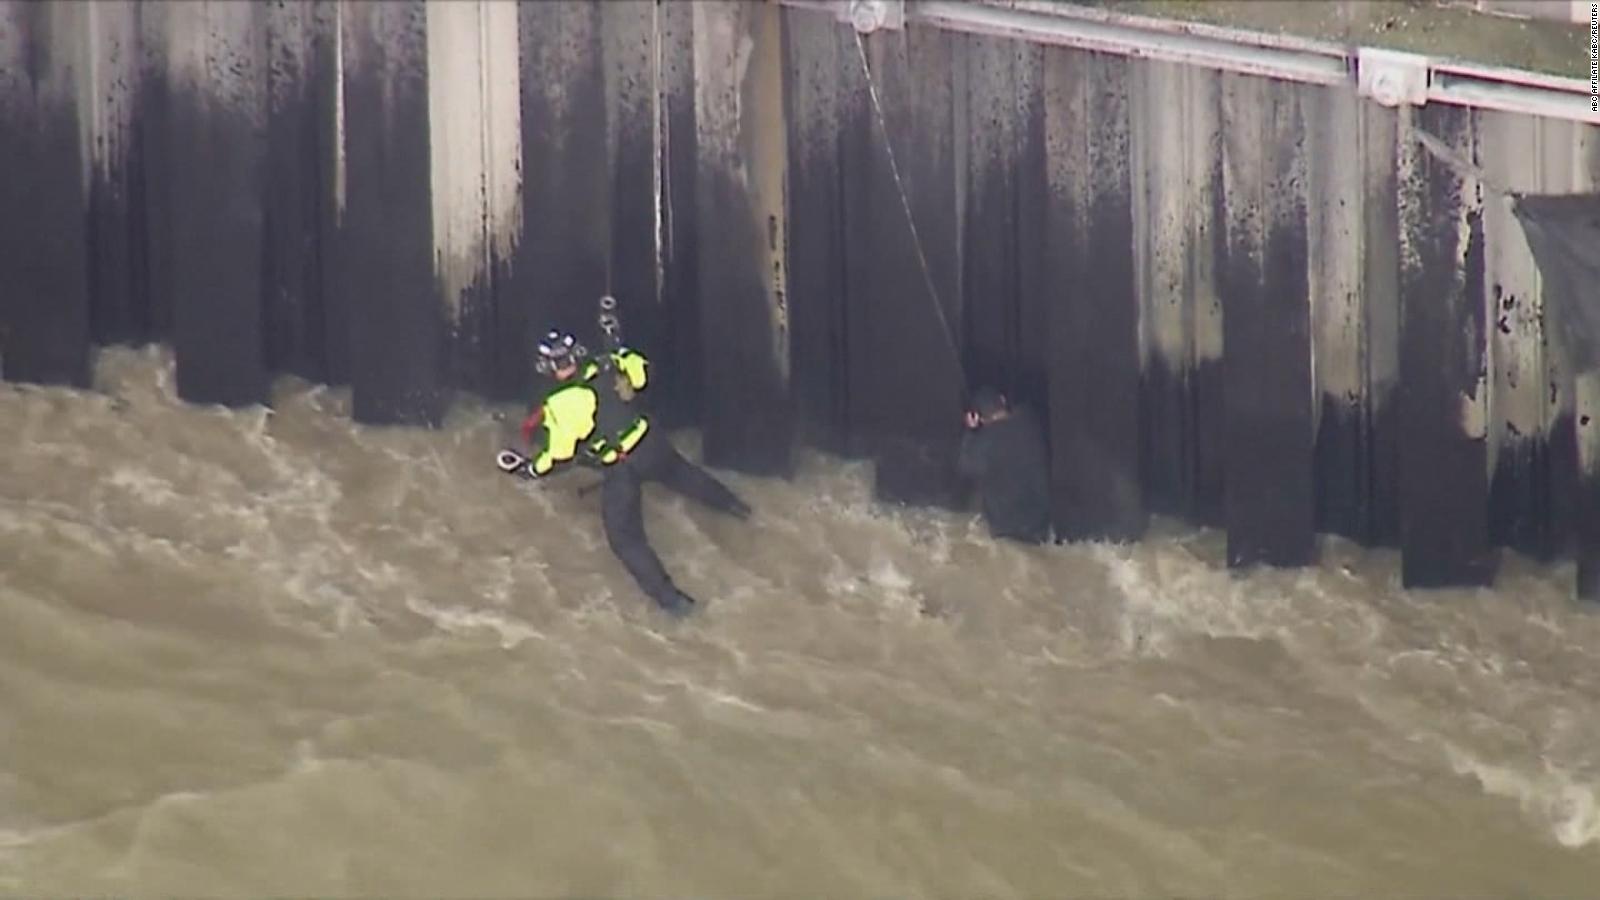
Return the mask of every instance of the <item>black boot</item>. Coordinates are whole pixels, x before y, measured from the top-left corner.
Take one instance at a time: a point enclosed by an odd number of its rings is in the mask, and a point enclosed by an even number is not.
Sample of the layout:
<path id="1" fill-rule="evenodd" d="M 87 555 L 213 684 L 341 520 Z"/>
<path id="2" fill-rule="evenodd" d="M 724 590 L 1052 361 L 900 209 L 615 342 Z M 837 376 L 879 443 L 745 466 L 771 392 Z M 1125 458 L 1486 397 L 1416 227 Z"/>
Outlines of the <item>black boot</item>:
<path id="1" fill-rule="evenodd" d="M 686 616 L 695 609 L 695 600 L 675 587 L 671 587 L 660 594 L 655 598 L 658 605 L 663 611 L 679 619 Z"/>

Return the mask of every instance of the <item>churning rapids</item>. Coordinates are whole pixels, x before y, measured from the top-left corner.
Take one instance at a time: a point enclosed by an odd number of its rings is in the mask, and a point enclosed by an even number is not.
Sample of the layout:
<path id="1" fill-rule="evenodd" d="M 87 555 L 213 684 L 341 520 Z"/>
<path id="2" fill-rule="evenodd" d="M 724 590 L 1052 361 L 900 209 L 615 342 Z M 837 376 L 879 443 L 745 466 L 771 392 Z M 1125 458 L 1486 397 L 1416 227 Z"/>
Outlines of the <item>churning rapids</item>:
<path id="1" fill-rule="evenodd" d="M 1600 617 L 1568 601 L 1572 573 L 1510 560 L 1496 590 L 1401 594 L 1397 556 L 1330 541 L 1318 569 L 1229 574 L 1220 535 L 1163 525 L 1144 545 L 1023 548 L 994 543 L 974 517 L 874 505 L 866 467 L 810 455 L 792 483 L 722 473 L 758 510 L 747 526 L 648 488 L 647 525 L 666 564 L 703 608 L 677 624 L 652 612 L 606 549 L 587 472 L 532 486 L 506 478 L 491 463 L 506 430 L 483 406 L 458 406 L 444 430 L 364 428 L 349 422 L 347 392 L 282 383 L 274 412 L 191 407 L 175 401 L 169 357 L 155 349 L 103 353 L 95 392 L 0 386 L 0 873 L 0 894 L 72 894 L 738 897 L 1600 896 Z"/>

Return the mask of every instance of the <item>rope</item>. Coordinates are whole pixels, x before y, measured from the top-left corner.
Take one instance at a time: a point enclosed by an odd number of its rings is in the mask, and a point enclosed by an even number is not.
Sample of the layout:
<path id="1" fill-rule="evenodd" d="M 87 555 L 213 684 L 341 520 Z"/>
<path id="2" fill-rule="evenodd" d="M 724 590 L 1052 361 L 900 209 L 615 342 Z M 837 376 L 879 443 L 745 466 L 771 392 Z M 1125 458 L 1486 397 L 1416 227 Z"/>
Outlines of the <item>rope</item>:
<path id="1" fill-rule="evenodd" d="M 907 192 L 904 186 L 894 152 L 887 122 L 868 61 L 861 33 L 852 29 L 859 60 L 866 79 L 870 98 L 881 130 L 893 177 L 912 237 L 923 276 L 931 298 L 945 339 L 959 369 L 964 370 L 958 347 L 945 315 L 942 302 L 932 277 L 910 206 Z"/>
<path id="2" fill-rule="evenodd" d="M 672 235 L 673 224 L 671 220 L 672 187 L 670 177 L 670 101 L 663 83 L 663 43 L 661 17 L 661 0 L 656 0 L 652 7 L 652 40 L 653 44 L 652 79 L 654 121 L 653 125 L 656 151 L 653 179 L 655 228 L 656 302 L 658 308 L 663 303 L 666 293 L 666 265 L 667 253 L 675 248 Z"/>
<path id="3" fill-rule="evenodd" d="M 1516 202 L 1520 195 L 1504 187 L 1490 177 L 1479 167 L 1467 160 L 1436 136 L 1418 126 L 1413 129 L 1413 134 L 1425 149 L 1463 176 L 1474 178 L 1492 193 Z"/>

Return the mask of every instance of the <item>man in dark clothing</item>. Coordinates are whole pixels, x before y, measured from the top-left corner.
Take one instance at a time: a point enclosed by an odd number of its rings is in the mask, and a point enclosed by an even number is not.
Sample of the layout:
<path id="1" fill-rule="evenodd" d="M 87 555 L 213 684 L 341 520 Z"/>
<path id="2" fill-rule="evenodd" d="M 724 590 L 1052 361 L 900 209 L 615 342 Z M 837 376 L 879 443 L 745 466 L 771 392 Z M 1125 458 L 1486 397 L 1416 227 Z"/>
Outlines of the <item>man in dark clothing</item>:
<path id="1" fill-rule="evenodd" d="M 703 504 L 744 520 L 752 510 L 726 486 L 679 454 L 664 434 L 651 434 L 650 420 L 631 405 L 635 394 L 646 387 L 648 361 L 638 352 L 619 346 L 600 361 L 580 362 L 586 351 L 573 336 L 552 331 L 539 346 L 541 372 L 553 376 L 558 384 L 523 422 L 523 436 L 531 448 L 526 456 L 502 450 L 498 463 L 504 471 L 530 478 L 545 478 L 561 464 L 574 461 L 600 468 L 605 473 L 602 488 L 602 521 L 609 546 L 641 588 L 666 612 L 681 615 L 693 608 L 694 600 L 677 588 L 649 544 L 644 527 L 641 503 L 642 483 L 652 480 Z"/>
<path id="2" fill-rule="evenodd" d="M 1012 410 L 1003 394 L 989 388 L 981 388 L 973 395 L 973 407 L 966 414 L 967 431 L 962 440 L 959 461 L 960 472 L 977 482 L 983 513 L 992 535 L 1035 544 L 1050 541 L 1049 461 L 1040 423 L 1027 407 Z"/>

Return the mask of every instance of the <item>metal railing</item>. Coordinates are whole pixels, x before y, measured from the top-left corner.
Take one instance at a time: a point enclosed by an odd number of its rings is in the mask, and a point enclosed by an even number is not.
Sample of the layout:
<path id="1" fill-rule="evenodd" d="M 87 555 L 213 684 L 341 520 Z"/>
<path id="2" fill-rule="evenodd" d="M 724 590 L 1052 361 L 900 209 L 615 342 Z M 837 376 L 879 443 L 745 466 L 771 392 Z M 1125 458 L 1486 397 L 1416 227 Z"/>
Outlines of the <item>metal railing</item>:
<path id="1" fill-rule="evenodd" d="M 1290 81 L 1334 86 L 1344 84 L 1386 106 L 1440 103 L 1526 114 L 1600 125 L 1600 110 L 1595 109 L 1589 82 L 1523 70 L 1463 62 L 1371 47 L 1350 47 L 1329 42 L 1180 20 L 1137 15 L 1045 0 L 772 0 L 781 5 L 827 12 L 865 32 L 914 24 L 1154 60 L 1161 60 Z"/>

